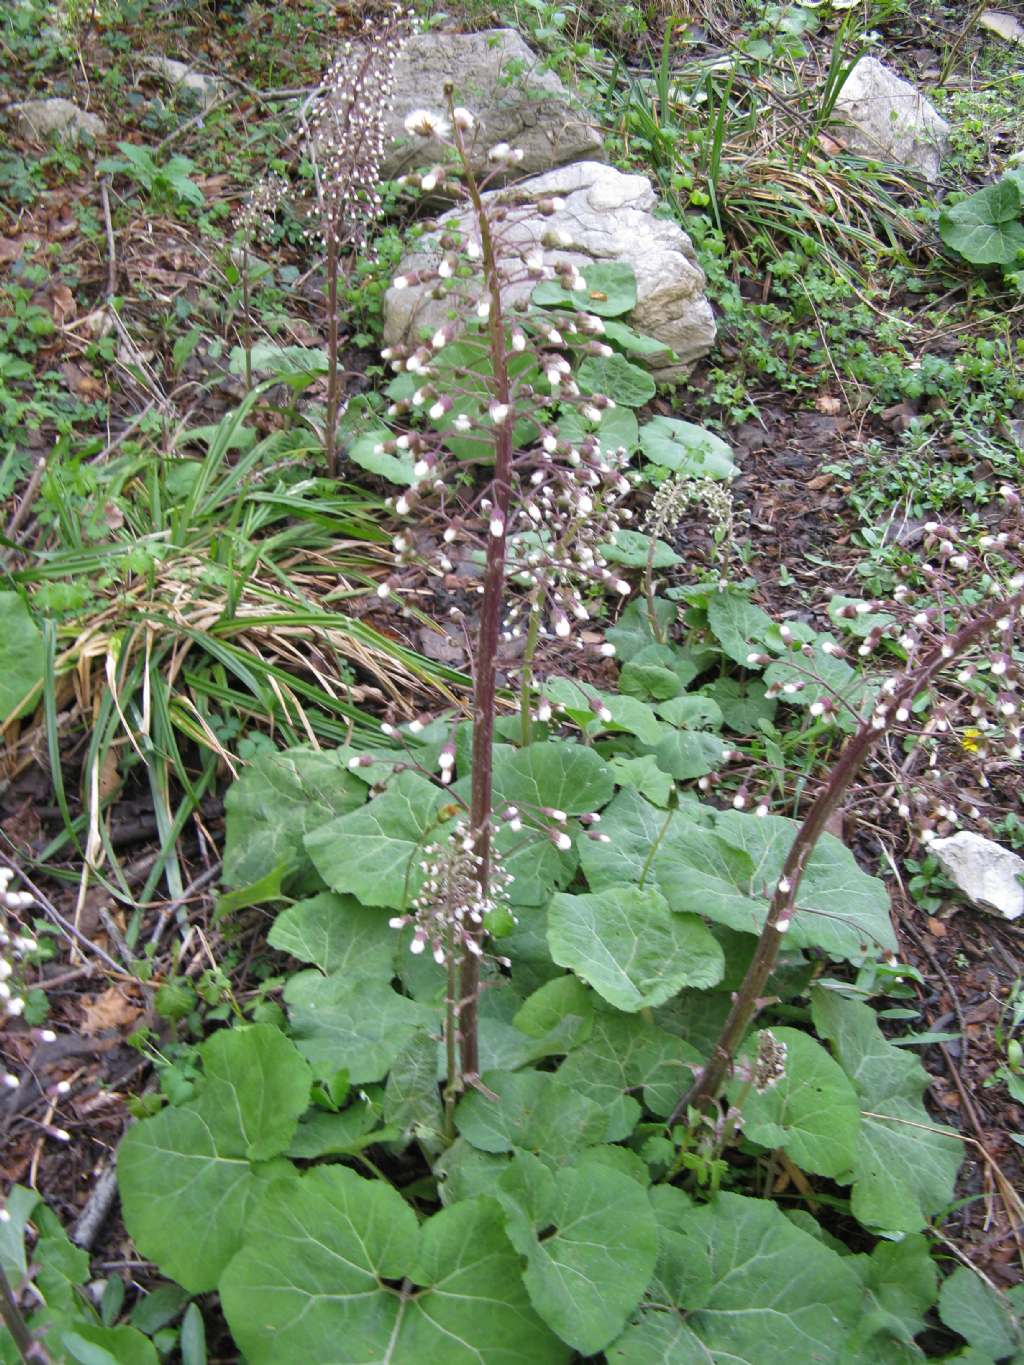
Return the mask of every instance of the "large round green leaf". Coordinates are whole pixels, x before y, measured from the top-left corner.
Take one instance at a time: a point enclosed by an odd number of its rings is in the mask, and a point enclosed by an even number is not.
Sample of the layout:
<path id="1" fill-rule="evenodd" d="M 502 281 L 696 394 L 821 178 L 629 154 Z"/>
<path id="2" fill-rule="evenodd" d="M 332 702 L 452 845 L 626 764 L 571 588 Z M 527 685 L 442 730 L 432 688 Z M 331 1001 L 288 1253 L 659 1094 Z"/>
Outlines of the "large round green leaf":
<path id="1" fill-rule="evenodd" d="M 563 811 L 569 815 L 578 815 L 599 810 L 611 799 L 614 789 L 611 773 L 607 765 L 594 750 L 578 745 L 552 741 L 532 744 L 525 749 L 501 752 L 494 764 L 495 803 L 511 804 L 522 808 L 524 815 L 530 816 L 544 807 Z"/>
<path id="2" fill-rule="evenodd" d="M 723 950 L 697 915 L 674 914 L 664 896 L 656 888 L 621 885 L 588 895 L 557 894 L 551 902 L 548 921 L 548 940 L 554 962 L 571 969 L 614 1006 L 629 1013 L 662 1004 L 685 986 L 708 988 L 721 980 L 724 968 Z"/>
<path id="3" fill-rule="evenodd" d="M 563 1167 L 553 1172 L 534 1157 L 520 1153 L 499 1181 L 498 1195 L 508 1215 L 508 1236 L 528 1262 L 523 1277 L 534 1308 L 561 1337 L 586 1356 L 594 1355 L 615 1338 L 638 1303 L 654 1268 L 657 1251 L 657 1228 L 645 1189 L 629 1176 L 601 1162 L 585 1160 L 579 1168 Z"/>
<path id="4" fill-rule="evenodd" d="M 752 1088 L 740 1099 L 743 1082 L 738 1076 L 730 1087 L 730 1097 L 741 1106 L 744 1136 L 768 1149 L 781 1148 L 803 1170 L 844 1181 L 850 1179 L 860 1131 L 860 1109 L 857 1094 L 845 1073 L 822 1046 L 807 1034 L 793 1028 L 777 1027 L 770 1032 L 786 1049 L 785 1073 L 778 1082 L 762 1092 Z M 756 1035 L 744 1049 L 744 1057 L 750 1060 L 757 1047 Z"/>
<path id="5" fill-rule="evenodd" d="M 257 1025 L 216 1034 L 200 1049 L 208 1073 L 197 1100 L 179 1108 L 169 1108 L 129 1129 L 118 1152 L 118 1176 L 125 1222 L 141 1253 L 157 1263 L 161 1270 L 194 1293 L 213 1289 L 225 1265 L 240 1245 L 246 1217 L 265 1181 L 289 1173 L 288 1163 L 267 1160 L 287 1148 L 302 1112 L 308 1107 L 311 1072 L 292 1044 L 271 1025 Z"/>
<path id="6" fill-rule="evenodd" d="M 614 353 L 609 356 L 587 356 L 580 365 L 576 377 L 581 390 L 588 394 L 601 394 L 622 406 L 632 408 L 640 407 L 654 397 L 657 385 L 646 370 L 632 364 L 619 354 Z"/>
<path id="7" fill-rule="evenodd" d="M 532 1310 L 519 1272 L 519 1259 L 505 1235 L 501 1207 L 490 1198 L 469 1199 L 439 1213 L 420 1226 L 401 1196 L 385 1182 L 366 1180 L 345 1167 L 317 1167 L 299 1181 L 271 1187 L 250 1220 L 245 1245 L 221 1278 L 221 1298 L 228 1323 L 249 1365 L 315 1362 L 320 1365 L 520 1365 L 525 1361 L 548 1365 L 566 1360 L 569 1353 Z"/>
<path id="8" fill-rule="evenodd" d="M 21 596 L 13 592 L 0 592 L 0 628 L 5 644 L 3 668 L 0 672 L 0 725 L 15 716 L 33 708 L 39 697 L 44 668 L 44 649 L 42 633 Z"/>
<path id="9" fill-rule="evenodd" d="M 404 909 L 424 878 L 420 868 L 423 846 L 438 827 L 448 800 L 443 792 L 424 777 L 407 770 L 394 778 L 385 792 L 360 809 L 315 827 L 305 837 L 305 846 L 319 873 L 333 890 L 352 893 L 365 905 Z"/>
<path id="10" fill-rule="evenodd" d="M 659 1257 L 649 1296 L 633 1323 L 606 1353 L 610 1365 L 690 1365 L 726 1365 L 836 1365 L 850 1358 L 844 1354 L 844 1341 L 862 1313 L 862 1284 L 849 1261 L 788 1221 L 773 1202 L 721 1192 L 712 1203 L 699 1207 L 688 1204 L 676 1189 L 655 1190 L 652 1202 L 658 1219 Z"/>
<path id="11" fill-rule="evenodd" d="M 573 1151 L 607 1141 L 608 1115 L 598 1104 L 551 1073 L 525 1071 L 513 1073 L 486 1072 L 484 1081 L 490 1096 L 473 1089 L 460 1102 L 456 1111 L 456 1124 L 463 1137 L 478 1150 L 496 1153 L 524 1150 L 549 1158 L 560 1158 Z"/>
<path id="12" fill-rule="evenodd" d="M 284 863 L 295 875 L 312 874 L 312 868 L 302 842 L 304 833 L 364 804 L 367 788 L 347 770 L 338 753 L 299 748 L 259 756 L 229 789 L 225 799 L 226 824 L 223 879 L 228 886 L 250 886 Z"/>

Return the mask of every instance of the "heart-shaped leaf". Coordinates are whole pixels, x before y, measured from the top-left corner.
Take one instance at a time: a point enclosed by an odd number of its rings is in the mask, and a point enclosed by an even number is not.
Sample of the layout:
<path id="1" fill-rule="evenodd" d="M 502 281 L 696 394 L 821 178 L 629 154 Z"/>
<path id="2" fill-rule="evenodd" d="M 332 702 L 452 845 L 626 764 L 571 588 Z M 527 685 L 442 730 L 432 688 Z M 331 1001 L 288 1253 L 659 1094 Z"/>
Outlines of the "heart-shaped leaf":
<path id="1" fill-rule="evenodd" d="M 498 1196 L 507 1213 L 507 1235 L 528 1263 L 523 1278 L 535 1310 L 560 1337 L 586 1356 L 594 1355 L 618 1334 L 639 1301 L 654 1269 L 657 1251 L 657 1227 L 646 1193 L 630 1176 L 601 1163 L 588 1161 L 579 1168 L 565 1167 L 553 1172 L 535 1158 L 521 1153 L 499 1180 Z"/>
<path id="2" fill-rule="evenodd" d="M 548 940 L 554 962 L 570 968 L 616 1008 L 629 1012 L 660 1005 L 685 986 L 708 988 L 722 979 L 724 964 L 722 950 L 697 915 L 674 914 L 664 896 L 655 888 L 621 884 L 589 895 L 556 894 L 548 911 Z"/>
<path id="3" fill-rule="evenodd" d="M 223 1307 L 234 1337 L 250 1365 L 278 1365 L 282 1361 L 390 1362 L 394 1365 L 451 1365 L 455 1362 L 535 1362 L 556 1365 L 570 1354 L 531 1309 L 519 1270 L 519 1258 L 504 1234 L 502 1209 L 493 1198 L 467 1199 L 420 1224 L 398 1192 L 381 1180 L 366 1180 L 343 1166 L 317 1167 L 299 1180 L 271 1187 L 252 1213 L 244 1247 L 225 1272 L 220 1287 Z"/>
<path id="4" fill-rule="evenodd" d="M 289 1173 L 288 1163 L 267 1160 L 286 1149 L 309 1102 L 311 1071 L 291 1042 L 271 1025 L 258 1025 L 217 1033 L 200 1050 L 207 1075 L 197 1100 L 179 1108 L 169 1108 L 129 1129 L 118 1152 L 118 1174 L 125 1222 L 140 1251 L 159 1265 L 162 1271 L 193 1292 L 205 1292 L 215 1287 L 220 1273 L 240 1244 L 246 1216 L 266 1180 Z"/>

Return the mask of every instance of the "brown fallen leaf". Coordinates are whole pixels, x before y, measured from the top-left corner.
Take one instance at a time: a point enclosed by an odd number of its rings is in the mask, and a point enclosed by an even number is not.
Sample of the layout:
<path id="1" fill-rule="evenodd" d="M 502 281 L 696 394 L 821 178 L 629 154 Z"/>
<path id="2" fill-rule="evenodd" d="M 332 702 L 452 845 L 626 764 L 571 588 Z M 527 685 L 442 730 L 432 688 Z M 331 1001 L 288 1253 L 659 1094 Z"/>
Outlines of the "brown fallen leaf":
<path id="1" fill-rule="evenodd" d="M 820 394 L 815 400 L 815 408 L 820 413 L 831 416 L 836 416 L 841 412 L 842 404 L 841 400 L 829 394 Z"/>
<path id="2" fill-rule="evenodd" d="M 0 237 L 0 265 L 11 264 L 22 255 L 22 246 L 20 240 Z"/>
<path id="3" fill-rule="evenodd" d="M 111 986 L 93 999 L 85 1001 L 82 1006 L 82 1032 L 89 1037 L 110 1028 L 125 1029 L 134 1024 L 142 1013 L 141 1007 L 134 1005 L 127 997 L 123 989 L 115 986 Z"/>
<path id="4" fill-rule="evenodd" d="M 77 306 L 73 294 L 69 287 L 63 284 L 54 284 L 49 287 L 51 314 L 55 323 L 60 325 L 75 316 Z"/>

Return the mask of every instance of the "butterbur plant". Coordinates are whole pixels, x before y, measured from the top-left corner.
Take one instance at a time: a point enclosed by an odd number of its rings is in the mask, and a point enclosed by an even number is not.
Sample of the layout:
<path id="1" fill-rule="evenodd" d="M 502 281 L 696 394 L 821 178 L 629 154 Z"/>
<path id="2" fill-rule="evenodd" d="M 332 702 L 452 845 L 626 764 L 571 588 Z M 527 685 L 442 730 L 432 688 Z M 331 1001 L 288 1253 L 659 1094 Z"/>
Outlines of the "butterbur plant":
<path id="1" fill-rule="evenodd" d="M 395 62 L 413 22 L 413 15 L 396 5 L 382 16 L 375 16 L 356 39 L 347 41 L 322 81 L 324 92 L 309 119 L 309 150 L 314 169 L 316 197 L 312 228 L 325 250 L 328 383 L 324 428 L 327 474 L 334 478 L 337 467 L 337 428 L 341 396 L 339 366 L 339 275 L 354 253 L 364 246 L 369 231 L 381 212 L 381 168 L 385 150 L 385 123 L 392 102 Z"/>
<path id="2" fill-rule="evenodd" d="M 708 1062 L 672 1112 L 673 1120 L 715 1098 L 727 1079 L 738 1045 L 746 1035 L 797 910 L 801 884 L 818 841 L 861 769 L 880 750 L 894 759 L 890 799 L 898 816 L 912 825 L 926 846 L 941 828 L 954 829 L 970 819 L 971 811 L 962 809 L 953 781 L 945 780 L 935 754 L 916 777 L 903 752 L 903 745 L 922 743 L 916 718 L 922 701 L 929 700 L 932 732 L 940 738 L 969 721 L 979 739 L 973 751 L 987 762 L 998 749 L 1015 763 L 1021 759 L 1020 665 L 1014 651 L 1024 623 L 1024 522 L 1019 495 L 1007 486 L 1002 491 L 1015 525 L 1012 531 L 983 536 L 975 545 L 957 528 L 934 522 L 926 524 L 924 549 L 930 558 L 916 568 L 927 587 L 922 591 L 900 584 L 891 603 L 871 602 L 852 604 L 840 609 L 849 618 L 876 616 L 880 623 L 871 626 L 856 649 L 863 659 L 890 641 L 902 652 L 904 663 L 881 682 L 860 714 L 854 713 L 856 728 L 830 769 L 782 864 L 756 951 Z M 810 707 L 815 716 L 830 716 L 853 708 L 816 669 L 813 646 L 800 646 L 792 636 L 793 656 L 779 689 L 814 687 L 818 695 Z M 751 663 L 771 661 L 765 656 L 751 655 Z M 841 658 L 842 650 L 833 646 L 828 656 Z"/>
<path id="3" fill-rule="evenodd" d="M 516 187 L 489 192 L 518 162 L 450 96 L 443 112 L 411 111 L 407 131 L 448 143 L 451 156 L 409 180 L 462 201 L 397 287 L 426 286 L 434 313 L 423 337 L 390 350 L 389 423 L 359 438 L 396 475 L 394 569 L 380 585 L 378 610 L 412 614 L 428 589 L 466 641 L 473 681 L 469 712 L 388 713 L 376 746 L 260 754 L 227 793 L 224 880 L 248 904 L 277 901 L 268 944 L 300 965 L 284 978 L 278 1022 L 231 1026 L 201 1044 L 195 1095 L 133 1125 L 117 1160 L 125 1222 L 139 1251 L 193 1295 L 216 1291 L 239 1352 L 254 1365 L 351 1358 L 419 1365 L 605 1358 L 616 1365 L 715 1359 L 770 1365 L 817 1359 L 855 1365 L 919 1358 L 937 1306 L 946 1350 L 1021 1346 L 1015 1306 L 972 1278 L 940 1293 L 927 1233 L 953 1204 L 963 1144 L 923 1107 L 926 1071 L 880 1029 L 864 988 L 898 952 L 886 888 L 825 825 L 866 764 L 874 797 L 922 838 L 977 818 L 943 779 L 943 744 L 969 726 L 975 753 L 1019 754 L 1018 675 L 1022 607 L 1019 500 L 1008 488 L 1006 529 L 984 540 L 938 523 L 926 529 L 925 562 L 891 602 L 833 602 L 833 631 L 771 618 L 725 577 L 732 506 L 710 491 L 663 483 L 646 530 L 657 535 L 698 500 L 722 549 L 716 581 L 659 589 L 645 533 L 629 529 L 639 490 L 613 395 L 591 379 L 608 346 L 563 242 L 543 241 L 549 204 Z M 827 769 L 801 821 L 775 814 L 744 741 L 774 709 L 801 712 L 834 741 Z M 786 1212 L 769 1196 L 782 1169 L 791 1180 Z M 857 1223 L 856 1256 L 834 1240 Z"/>

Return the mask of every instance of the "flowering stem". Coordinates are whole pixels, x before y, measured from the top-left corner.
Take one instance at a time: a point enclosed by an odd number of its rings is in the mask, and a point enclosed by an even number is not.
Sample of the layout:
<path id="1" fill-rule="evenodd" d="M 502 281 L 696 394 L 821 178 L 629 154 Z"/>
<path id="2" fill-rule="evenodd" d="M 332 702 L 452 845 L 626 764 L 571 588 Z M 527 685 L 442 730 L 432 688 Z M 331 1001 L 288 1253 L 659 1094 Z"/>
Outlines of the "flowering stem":
<path id="1" fill-rule="evenodd" d="M 447 956 L 447 974 L 445 1033 L 446 1063 L 447 1078 L 443 1094 L 443 1135 L 446 1145 L 451 1145 L 455 1136 L 454 1109 L 461 1087 L 461 1079 L 459 1071 L 457 1042 L 460 1012 L 457 994 L 459 987 L 459 969 L 456 952 L 456 934 L 450 931 Z"/>
<path id="2" fill-rule="evenodd" d="M 657 542 L 657 536 L 662 528 L 658 525 L 651 528 L 645 568 L 645 592 L 649 624 L 654 640 L 659 644 L 665 644 L 665 635 L 661 628 L 657 617 L 653 571 L 655 550 Z"/>
<path id="3" fill-rule="evenodd" d="M 503 419 L 495 424 L 491 524 L 488 536 L 482 602 L 475 652 L 470 822 L 483 898 L 487 897 L 490 884 L 493 729 L 495 712 L 496 666 L 505 583 L 506 538 L 512 485 L 514 420 L 505 339 L 499 268 L 487 214 L 476 178 L 466 156 L 461 130 L 456 128 L 457 144 L 481 240 L 484 282 L 490 298 L 488 327 L 494 401 L 504 409 Z M 477 954 L 467 950 L 462 961 L 460 991 L 460 1055 L 463 1080 L 479 1076 L 478 1015 L 480 964 Z M 483 929 L 475 930 L 478 941 L 483 937 Z"/>
<path id="4" fill-rule="evenodd" d="M 335 478 L 337 468 L 336 445 L 336 432 L 339 395 L 337 302 L 338 248 L 336 234 L 331 230 L 327 235 L 327 253 L 326 264 L 327 282 L 328 384 L 325 421 L 325 446 L 327 473 L 330 478 Z"/>
<path id="5" fill-rule="evenodd" d="M 0 1316 L 10 1335 L 22 1360 L 33 1365 L 48 1365 L 52 1358 L 40 1341 L 36 1340 L 27 1324 L 11 1288 L 10 1283 L 4 1271 L 0 1268 Z"/>
<path id="6" fill-rule="evenodd" d="M 758 1009 L 768 979 L 776 963 L 783 938 L 791 923 L 802 877 L 815 846 L 858 771 L 885 734 L 885 725 L 877 729 L 868 715 L 845 746 L 798 831 L 786 859 L 752 960 L 705 1068 L 677 1104 L 668 1121 L 670 1125 L 679 1121 L 690 1109 L 703 1109 L 717 1096 L 731 1071 L 733 1059 Z M 918 667 L 908 673 L 886 703 L 890 712 L 910 708 L 916 695 L 931 683 L 936 676 L 995 630 L 997 622 L 1018 612 L 1024 604 L 1024 590 L 990 608 L 933 649 Z"/>

